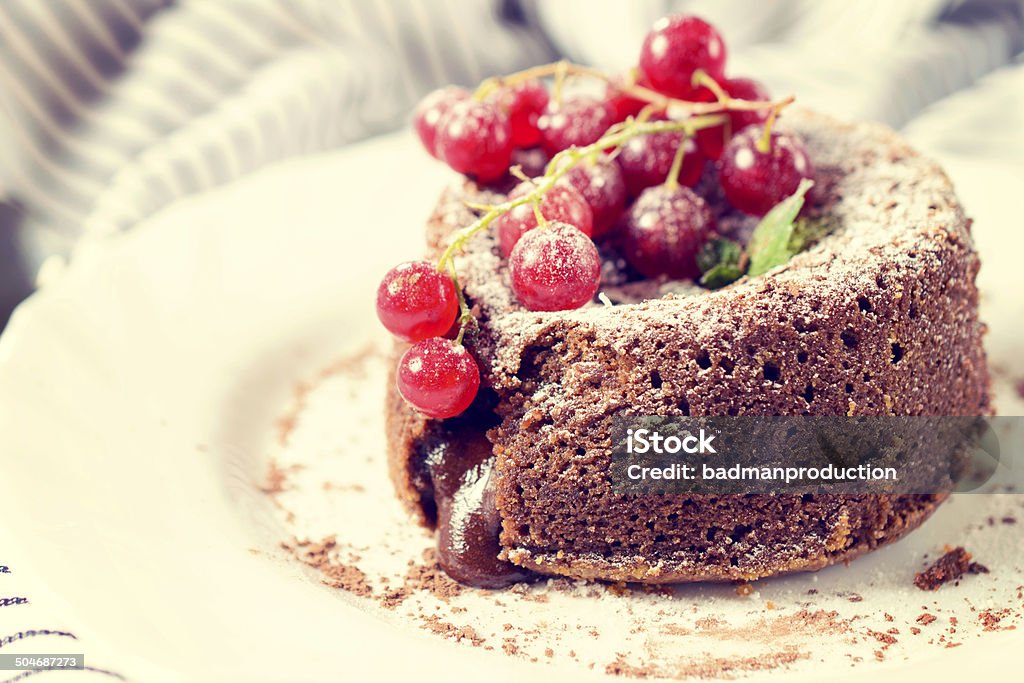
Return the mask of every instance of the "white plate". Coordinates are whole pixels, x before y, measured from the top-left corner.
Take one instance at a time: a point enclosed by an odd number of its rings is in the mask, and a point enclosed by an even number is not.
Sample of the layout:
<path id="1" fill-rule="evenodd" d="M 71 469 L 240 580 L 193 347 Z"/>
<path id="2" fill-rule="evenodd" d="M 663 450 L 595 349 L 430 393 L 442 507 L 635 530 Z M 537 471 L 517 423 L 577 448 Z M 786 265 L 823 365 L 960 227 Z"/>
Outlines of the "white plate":
<path id="1" fill-rule="evenodd" d="M 300 565 L 273 559 L 285 531 L 269 499 L 261 493 L 275 420 L 295 383 L 343 348 L 366 338 L 373 321 L 371 295 L 383 270 L 421 252 L 421 227 L 446 176 L 402 133 L 341 153 L 282 164 L 211 194 L 181 203 L 74 265 L 66 277 L 21 307 L 0 342 L 0 514 L 18 540 L 14 555 L 39 578 L 39 586 L 87 633 L 118 654 L 123 670 L 139 680 L 331 680 L 408 675 L 420 680 L 463 680 L 485 667 L 490 680 L 517 680 L 527 676 L 600 677 L 565 664 L 547 668 L 440 641 L 324 589 Z M 990 634 L 948 651 L 911 643 L 903 656 L 866 669 L 834 668 L 835 675 L 870 673 L 882 680 L 903 680 L 910 665 L 917 677 L 955 672 L 980 676 L 1021 661 L 1024 630 Z M 891 566 L 917 568 L 923 555 L 950 541 L 987 503 L 975 496 L 947 507 L 913 537 L 851 566 L 821 573 L 821 581 L 858 591 L 858 580 Z M 1024 316 L 1019 299 L 1001 294 L 1018 283 L 1020 248 L 1008 256 L 1005 242 L 980 237 L 993 228 L 978 214 L 979 241 L 985 254 L 994 362 L 1010 366 L 1018 331 L 1000 323 Z M 1018 536 L 977 538 L 974 550 L 1002 580 L 1020 580 L 1024 554 Z M 880 587 L 869 599 L 914 610 L 933 600 L 990 600 L 990 586 L 981 578 L 936 596 Z M 759 585 L 762 599 L 813 585 L 808 577 Z M 968 169 L 967 184 L 992 217 L 1003 216 L 984 193 L 993 188 Z M 805 670 L 764 677 L 814 679 L 816 671 Z M 736 607 L 738 618 L 749 618 L 751 603 Z M 1013 394 L 1002 387 L 1000 397 L 1008 406 Z"/>

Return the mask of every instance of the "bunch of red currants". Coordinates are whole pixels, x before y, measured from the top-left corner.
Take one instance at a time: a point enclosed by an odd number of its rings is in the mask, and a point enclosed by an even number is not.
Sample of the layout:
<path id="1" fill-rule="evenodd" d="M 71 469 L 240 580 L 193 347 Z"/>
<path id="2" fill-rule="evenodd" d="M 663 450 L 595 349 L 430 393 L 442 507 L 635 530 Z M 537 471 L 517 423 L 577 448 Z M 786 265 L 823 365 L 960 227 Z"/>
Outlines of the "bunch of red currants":
<path id="1" fill-rule="evenodd" d="M 594 241 L 614 232 L 626 261 L 644 277 L 699 278 L 696 255 L 717 230 L 712 210 L 694 190 L 708 166 L 715 165 L 724 197 L 738 210 L 759 217 L 793 193 L 814 171 L 800 138 L 772 128 L 781 105 L 772 103 L 766 89 L 755 80 L 725 76 L 726 47 L 716 28 L 695 16 L 675 15 L 658 20 L 644 40 L 637 70 L 615 79 L 586 68 L 560 63 L 486 81 L 473 93 L 453 85 L 430 93 L 415 110 L 414 128 L 429 153 L 482 185 L 508 180 L 510 173 L 523 180 L 509 194 L 507 202 L 472 227 L 496 227 L 499 250 L 508 261 L 512 289 L 521 304 L 532 311 L 573 310 L 593 300 L 600 283 L 600 258 Z M 381 322 L 397 337 L 412 344 L 400 361 L 396 382 L 403 397 L 418 410 L 433 419 L 459 415 L 472 403 L 480 384 L 479 367 L 461 343 L 470 317 L 449 260 L 444 255 L 437 265 L 425 261 L 402 264 L 388 272 L 377 292 L 377 311 Z M 605 98 L 561 95 L 565 73 L 580 73 L 605 79 Z M 527 180 L 512 163 L 517 151 L 529 148 L 552 160 L 543 176 Z M 720 114 L 698 126 L 642 130 L 642 122 L 685 120 L 694 111 Z M 555 76 L 552 92 L 540 78 Z"/>

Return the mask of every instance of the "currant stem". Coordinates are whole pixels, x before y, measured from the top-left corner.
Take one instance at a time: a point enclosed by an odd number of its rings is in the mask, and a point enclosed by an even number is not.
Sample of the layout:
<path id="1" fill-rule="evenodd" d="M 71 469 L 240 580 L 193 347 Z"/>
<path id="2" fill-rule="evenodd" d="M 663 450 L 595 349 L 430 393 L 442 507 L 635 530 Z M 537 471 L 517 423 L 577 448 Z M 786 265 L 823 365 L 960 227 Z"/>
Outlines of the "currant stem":
<path id="1" fill-rule="evenodd" d="M 706 103 L 694 102 L 672 98 L 635 83 L 623 82 L 597 69 L 562 60 L 562 61 L 540 65 L 516 72 L 499 79 L 486 79 L 473 95 L 478 99 L 483 99 L 497 86 L 510 86 L 534 79 L 550 77 L 562 78 L 569 75 L 588 76 L 614 85 L 621 92 L 637 99 L 658 105 L 658 109 L 676 108 L 680 111 L 693 115 L 713 114 L 725 111 L 753 111 L 767 109 L 779 111 L 793 102 L 795 98 L 791 96 L 775 101 L 750 101 L 728 97 L 723 101 Z"/>
<path id="2" fill-rule="evenodd" d="M 457 346 L 462 346 L 466 331 L 470 323 L 473 319 L 470 314 L 461 314 L 459 318 L 460 328 L 454 343 Z"/>
<path id="3" fill-rule="evenodd" d="M 756 142 L 757 149 L 763 154 L 768 154 L 771 150 L 771 132 L 776 118 L 779 112 L 778 109 L 773 108 L 769 113 L 768 117 L 765 123 L 764 132 L 760 140 Z"/>
<path id="4" fill-rule="evenodd" d="M 569 74 L 570 63 L 564 59 L 555 63 L 554 80 L 552 90 L 551 99 L 557 106 L 561 106 L 564 84 L 566 79 Z"/>
<path id="5" fill-rule="evenodd" d="M 533 201 L 533 210 L 535 218 L 539 227 L 546 227 L 548 224 L 548 222 L 542 213 L 540 206 L 541 203 L 539 197 Z"/>
<path id="6" fill-rule="evenodd" d="M 485 214 L 469 225 L 457 231 L 438 261 L 438 269 L 442 270 L 448 265 L 455 254 L 472 236 L 487 228 L 500 216 L 526 203 L 538 201 L 542 195 L 549 191 L 562 176 L 589 156 L 620 146 L 632 138 L 654 133 L 682 131 L 689 136 L 699 130 L 723 124 L 727 117 L 723 115 L 709 115 L 694 117 L 680 121 L 671 120 L 639 123 L 629 121 L 620 129 L 604 136 L 592 144 L 580 148 L 574 147 L 561 151 L 550 160 L 542 177 L 534 180 L 535 188 L 519 197 L 489 207 Z"/>
<path id="7" fill-rule="evenodd" d="M 482 81 L 472 95 L 472 99 L 478 102 L 484 102 L 490 95 L 501 87 L 506 84 L 505 79 L 498 77 L 491 77 Z"/>
<path id="8" fill-rule="evenodd" d="M 454 263 L 454 257 L 447 264 L 447 268 L 455 286 L 460 313 L 458 320 L 460 325 L 460 329 L 455 342 L 456 345 L 462 345 L 465 334 L 468 327 L 475 319 L 472 314 L 465 299 L 464 293 L 458 279 Z M 441 263 L 438 268 L 442 268 Z"/>
<path id="9" fill-rule="evenodd" d="M 650 103 L 643 107 L 637 115 L 635 119 L 639 122 L 646 122 L 656 113 L 665 109 L 659 105 L 654 103 Z"/>
<path id="10" fill-rule="evenodd" d="M 524 173 L 520 165 L 515 165 L 509 169 L 509 174 L 521 181 L 528 182 L 532 180 Z"/>
<path id="11" fill-rule="evenodd" d="M 702 69 L 697 69 L 692 76 L 692 86 L 697 87 L 704 86 L 714 94 L 718 102 L 727 105 L 732 101 L 732 98 L 728 95 L 717 81 Z"/>
<path id="12" fill-rule="evenodd" d="M 580 159 L 611 148 L 618 147 L 633 138 L 654 133 L 683 131 L 688 136 L 699 130 L 720 125 L 727 119 L 724 115 L 709 115 L 694 117 L 682 120 L 674 120 L 647 122 L 626 122 L 622 128 L 604 136 L 592 144 L 580 148 L 572 147 L 556 154 L 549 162 L 545 171 L 545 177 L 555 176 L 556 180 L 578 163 Z"/>
<path id="13" fill-rule="evenodd" d="M 687 139 L 684 137 L 680 141 L 674 156 L 672 164 L 665 182 L 665 186 L 672 190 L 678 189 L 679 183 L 678 177 L 681 170 L 684 158 Z"/>

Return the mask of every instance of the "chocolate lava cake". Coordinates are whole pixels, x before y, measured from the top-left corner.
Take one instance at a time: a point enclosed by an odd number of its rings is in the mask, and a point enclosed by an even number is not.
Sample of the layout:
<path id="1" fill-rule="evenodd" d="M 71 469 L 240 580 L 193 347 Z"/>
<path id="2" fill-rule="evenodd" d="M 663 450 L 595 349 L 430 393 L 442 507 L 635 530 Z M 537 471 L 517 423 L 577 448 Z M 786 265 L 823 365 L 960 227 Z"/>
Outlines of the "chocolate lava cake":
<path id="1" fill-rule="evenodd" d="M 750 580 L 791 571 L 813 570 L 850 559 L 894 541 L 924 522 L 942 501 L 944 495 L 624 495 L 614 491 L 610 477 L 613 415 L 982 415 L 991 413 L 975 278 L 979 265 L 967 220 L 944 173 L 885 127 L 869 124 L 848 125 L 805 111 L 792 111 L 779 124 L 800 134 L 816 164 L 815 186 L 808 211 L 833 227 L 818 243 L 760 277 L 745 277 L 720 290 L 636 279 L 615 257 L 608 258 L 601 289 L 614 305 L 596 301 L 574 312 L 529 312 L 515 301 L 493 234 L 478 233 L 457 262 L 466 295 L 480 326 L 465 342 L 482 369 L 483 387 L 471 409 L 457 418 L 433 421 L 407 406 L 392 385 L 387 409 L 390 471 L 400 499 L 423 524 L 438 528 L 442 563 L 455 578 L 483 586 L 502 585 L 532 573 L 655 583 L 712 580 Z M 477 217 L 464 202 L 495 199 L 469 183 L 445 193 L 427 227 L 428 251 L 435 258 L 452 232 Z M 750 219 L 732 218 L 720 207 L 719 225 L 738 234 L 750 228 Z"/>

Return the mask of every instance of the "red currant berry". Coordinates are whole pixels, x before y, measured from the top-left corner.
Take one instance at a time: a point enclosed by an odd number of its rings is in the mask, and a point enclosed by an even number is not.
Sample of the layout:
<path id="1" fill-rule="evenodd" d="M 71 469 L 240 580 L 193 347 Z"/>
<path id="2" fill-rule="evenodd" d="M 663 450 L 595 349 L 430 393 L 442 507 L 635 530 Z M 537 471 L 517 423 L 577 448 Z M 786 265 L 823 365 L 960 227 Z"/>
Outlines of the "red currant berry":
<path id="1" fill-rule="evenodd" d="M 705 21 L 693 16 L 679 14 L 663 18 L 656 22 L 645 38 L 642 48 L 639 63 L 641 73 L 655 90 L 676 98 L 688 98 L 693 90 L 692 79 L 695 70 L 702 69 L 712 77 L 720 81 L 724 76 L 726 49 L 724 42 L 716 29 Z"/>
<path id="2" fill-rule="evenodd" d="M 751 215 L 762 216 L 778 203 L 791 195 L 797 190 L 801 179 L 813 177 L 814 172 L 812 164 L 801 140 L 796 136 L 787 132 L 771 131 L 768 151 L 761 151 L 760 146 L 764 133 L 764 126 L 754 125 L 746 128 L 735 135 L 726 146 L 719 164 L 721 186 L 728 201 L 736 208 Z"/>
<path id="3" fill-rule="evenodd" d="M 613 122 L 625 121 L 630 116 L 636 117 L 650 103 L 645 100 L 636 98 L 622 91 L 620 82 L 612 81 L 606 84 L 605 97 L 612 116 Z M 650 87 L 643 78 L 637 78 L 637 84 L 646 87 Z"/>
<path id="4" fill-rule="evenodd" d="M 703 129 L 697 132 L 696 137 L 699 148 L 706 157 L 713 160 L 718 160 L 731 135 L 751 125 L 762 123 L 767 119 L 768 109 L 761 109 L 749 111 L 729 111 L 729 124 L 712 128 Z M 724 91 L 732 98 L 750 101 L 770 101 L 770 94 L 764 86 L 753 79 L 740 78 L 726 80 L 720 84 Z M 712 94 L 706 101 L 715 101 Z M 703 92 L 711 93 L 702 88 Z"/>
<path id="5" fill-rule="evenodd" d="M 578 97 L 564 100 L 559 107 L 552 102 L 545 113 L 538 119 L 538 126 L 541 132 L 541 145 L 551 155 L 573 146 L 581 147 L 597 141 L 613 122 L 611 111 L 606 103 L 589 97 Z"/>
<path id="6" fill-rule="evenodd" d="M 600 260 L 596 247 L 590 239 L 575 227 L 562 223 L 552 223 L 545 227 L 530 231 L 516 244 L 509 259 L 512 288 L 519 302 L 532 311 L 553 311 L 577 309 L 593 299 L 600 284 Z"/>
<path id="7" fill-rule="evenodd" d="M 665 182 L 669 173 L 679 144 L 685 144 L 684 156 L 678 179 L 679 184 L 691 187 L 697 184 L 702 173 L 705 159 L 698 149 L 694 139 L 681 132 L 671 131 L 634 137 L 623 145 L 617 157 L 629 194 L 635 198 L 645 189 Z"/>
<path id="8" fill-rule="evenodd" d="M 542 196 L 539 209 L 541 214 L 546 220 L 564 223 L 575 227 L 589 237 L 593 230 L 593 218 L 591 209 L 584 197 L 572 186 L 556 184 Z M 520 238 L 538 225 L 535 211 L 532 203 L 526 203 L 517 207 L 495 219 L 501 255 L 507 258 Z M 509 195 L 510 200 L 518 199 L 535 188 L 534 183 L 522 182 Z"/>
<path id="9" fill-rule="evenodd" d="M 658 185 L 644 191 L 629 210 L 623 225 L 622 237 L 623 249 L 627 262 L 643 275 L 650 277 L 667 276 L 672 279 L 696 278 L 700 273 L 695 257 L 701 246 L 708 238 L 715 225 L 711 210 L 701 197 L 687 187 Z"/>
<path id="10" fill-rule="evenodd" d="M 442 419 L 453 417 L 462 413 L 470 406 L 478 391 L 480 383 L 480 373 L 477 363 L 463 346 L 447 339 L 433 338 L 417 342 L 405 352 L 400 360 L 396 378 L 397 388 L 404 399 L 420 412 L 431 418 Z"/>
<path id="11" fill-rule="evenodd" d="M 441 121 L 436 138 L 437 153 L 454 170 L 470 176 L 483 183 L 495 180 L 503 176 L 509 168 L 513 146 L 511 140 L 511 126 L 508 118 L 495 104 L 466 100 L 453 105 Z"/>
<path id="12" fill-rule="evenodd" d="M 378 287 L 376 305 L 377 317 L 390 332 L 405 341 L 417 341 L 445 334 L 452 326 L 458 315 L 458 300 L 454 282 L 448 274 L 438 271 L 434 264 L 424 261 L 402 263 L 387 273 Z"/>
<path id="13" fill-rule="evenodd" d="M 583 162 L 570 169 L 558 182 L 572 186 L 580 193 L 589 205 L 593 216 L 593 236 L 597 237 L 608 233 L 624 210 L 627 199 L 627 191 L 620 167 L 615 161 L 602 156 L 593 162 Z"/>
<path id="14" fill-rule="evenodd" d="M 413 118 L 414 128 L 426 150 L 436 158 L 440 158 L 436 146 L 436 138 L 439 125 L 443 117 L 454 104 L 469 99 L 470 93 L 464 89 L 456 86 L 448 86 L 434 91 L 424 97 L 416 107 Z"/>
<path id="15" fill-rule="evenodd" d="M 538 80 L 529 80 L 499 91 L 497 98 L 509 115 L 513 147 L 522 148 L 534 147 L 540 143 L 541 135 L 537 125 L 538 118 L 545 112 L 549 102 L 549 94 L 543 83 Z"/>

